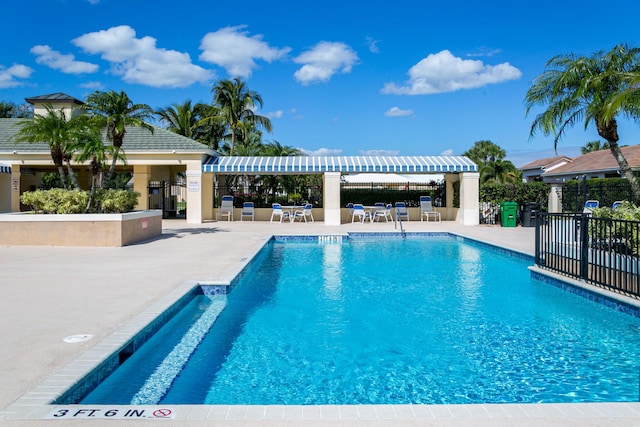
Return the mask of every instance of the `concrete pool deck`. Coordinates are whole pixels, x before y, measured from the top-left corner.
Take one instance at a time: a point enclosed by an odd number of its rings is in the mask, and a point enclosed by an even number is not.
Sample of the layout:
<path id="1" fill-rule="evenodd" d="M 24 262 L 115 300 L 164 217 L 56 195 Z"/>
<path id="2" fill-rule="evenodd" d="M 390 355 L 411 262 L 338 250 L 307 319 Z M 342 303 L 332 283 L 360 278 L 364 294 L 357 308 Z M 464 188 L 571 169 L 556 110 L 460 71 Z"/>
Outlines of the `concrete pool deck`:
<path id="1" fill-rule="evenodd" d="M 70 425 L 69 420 L 43 420 L 41 415 L 28 418 L 16 402 L 56 372 L 88 351 L 143 312 L 187 283 L 228 281 L 268 238 L 275 234 L 343 234 L 353 231 L 394 231 L 393 223 L 326 225 L 322 223 L 271 224 L 267 222 L 214 222 L 192 225 L 182 221 L 164 220 L 162 238 L 120 248 L 87 248 L 0 246 L 0 425 L 17 426 L 48 425 Z M 184 406 L 169 420 L 138 420 L 143 425 L 216 426 L 409 426 L 640 426 L 640 403 L 605 403 L 601 404 L 408 405 L 327 406 L 315 407 L 266 407 Z M 439 223 L 414 221 L 404 225 L 407 232 L 426 231 L 449 232 L 532 255 L 534 250 L 534 228 L 487 226 L 470 227 L 448 222 Z M 75 419 L 71 422 L 110 427 L 119 422 L 114 419 Z M 73 343 L 63 342 L 64 337 L 86 334 L 94 336 L 91 340 Z"/>

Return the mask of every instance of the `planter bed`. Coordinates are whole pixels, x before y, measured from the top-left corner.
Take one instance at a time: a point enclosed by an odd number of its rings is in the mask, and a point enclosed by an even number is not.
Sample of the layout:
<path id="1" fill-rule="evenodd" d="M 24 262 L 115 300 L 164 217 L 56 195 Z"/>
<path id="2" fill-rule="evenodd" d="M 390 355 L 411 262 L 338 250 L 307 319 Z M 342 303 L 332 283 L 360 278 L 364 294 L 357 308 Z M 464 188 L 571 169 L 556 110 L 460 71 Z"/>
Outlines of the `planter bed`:
<path id="1" fill-rule="evenodd" d="M 159 209 L 158 210 L 137 211 L 121 214 L 36 214 L 27 212 L 0 214 L 0 245 L 41 246 L 119 247 L 161 236 L 162 232 L 162 213 Z"/>

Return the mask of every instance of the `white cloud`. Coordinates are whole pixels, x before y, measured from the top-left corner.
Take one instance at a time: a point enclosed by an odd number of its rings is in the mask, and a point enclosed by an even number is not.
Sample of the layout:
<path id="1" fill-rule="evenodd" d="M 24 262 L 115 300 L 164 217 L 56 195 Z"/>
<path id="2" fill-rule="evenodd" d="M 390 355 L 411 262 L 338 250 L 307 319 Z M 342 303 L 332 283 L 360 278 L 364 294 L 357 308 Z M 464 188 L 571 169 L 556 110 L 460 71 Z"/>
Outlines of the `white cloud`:
<path id="1" fill-rule="evenodd" d="M 277 110 L 279 111 L 269 112 L 267 115 L 268 118 L 282 118 L 282 117 L 284 113 L 282 110 Z"/>
<path id="2" fill-rule="evenodd" d="M 335 73 L 349 73 L 358 59 L 356 52 L 346 44 L 338 42 L 330 42 L 322 41 L 312 48 L 295 58 L 294 62 L 298 64 L 303 64 L 301 68 L 294 73 L 295 79 L 304 85 L 314 82 L 327 82 Z"/>
<path id="3" fill-rule="evenodd" d="M 5 88 L 16 87 L 25 84 L 22 82 L 15 79 L 25 79 L 30 77 L 33 71 L 30 67 L 23 65 L 19 64 L 15 64 L 8 68 L 3 67 L 5 66 L 0 65 L 0 88 Z"/>
<path id="4" fill-rule="evenodd" d="M 371 37 L 367 36 L 365 40 L 370 52 L 375 53 L 379 53 L 379 49 L 377 45 L 379 42 L 379 41 L 374 39 Z"/>
<path id="5" fill-rule="evenodd" d="M 30 49 L 30 52 L 36 56 L 36 61 L 38 64 L 42 64 L 53 69 L 59 70 L 66 74 L 76 74 L 93 73 L 99 70 L 98 65 L 87 62 L 80 61 L 76 61 L 74 55 L 70 54 L 62 54 L 58 51 L 52 50 L 50 46 L 46 45 L 36 45 Z"/>
<path id="6" fill-rule="evenodd" d="M 470 57 L 491 57 L 501 52 L 501 50 L 499 49 L 492 49 L 485 46 L 482 46 L 478 48 L 476 52 L 469 53 L 465 56 Z"/>
<path id="7" fill-rule="evenodd" d="M 454 156 L 454 150 L 452 149 L 448 149 L 443 151 L 440 153 L 440 156 Z"/>
<path id="8" fill-rule="evenodd" d="M 343 150 L 339 149 L 335 149 L 321 148 L 317 150 L 312 150 L 300 149 L 303 153 L 309 156 L 337 156 L 341 154 Z"/>
<path id="9" fill-rule="evenodd" d="M 91 81 L 93 82 L 88 82 L 80 84 L 80 87 L 87 89 L 100 90 L 106 89 L 103 83 L 96 81 Z"/>
<path id="10" fill-rule="evenodd" d="M 283 58 L 292 50 L 288 47 L 279 49 L 270 47 L 266 42 L 262 41 L 263 35 L 249 36 L 248 31 L 243 31 L 246 25 L 227 27 L 207 34 L 203 37 L 200 47 L 203 51 L 198 59 L 224 67 L 231 76 L 249 78 L 257 65 L 255 60 L 262 60 L 269 62 Z"/>
<path id="11" fill-rule="evenodd" d="M 396 106 L 394 106 L 387 111 L 385 112 L 385 116 L 390 117 L 398 117 L 411 116 L 414 114 L 413 110 L 409 109 L 407 110 L 403 110 Z"/>
<path id="12" fill-rule="evenodd" d="M 123 25 L 79 36 L 71 42 L 90 54 L 100 54 L 102 58 L 111 63 L 111 72 L 122 77 L 125 82 L 141 84 L 154 87 L 185 87 L 197 82 L 206 82 L 214 77 L 212 72 L 192 63 L 189 54 L 156 47 L 156 39 L 148 36 L 137 38 L 134 28 Z"/>
<path id="13" fill-rule="evenodd" d="M 454 56 L 447 49 L 435 54 L 431 54 L 409 69 L 409 79 L 404 86 L 398 86 L 394 83 L 386 83 L 381 92 L 387 94 L 414 95 L 434 94 L 481 87 L 490 84 L 519 79 L 522 74 L 520 70 L 514 67 L 507 62 L 493 66 L 484 64 L 479 60 L 462 59 Z"/>
<path id="14" fill-rule="evenodd" d="M 369 150 L 361 150 L 360 149 L 359 154 L 363 156 L 396 156 L 400 153 L 399 152 L 398 150 L 380 150 L 373 149 Z"/>

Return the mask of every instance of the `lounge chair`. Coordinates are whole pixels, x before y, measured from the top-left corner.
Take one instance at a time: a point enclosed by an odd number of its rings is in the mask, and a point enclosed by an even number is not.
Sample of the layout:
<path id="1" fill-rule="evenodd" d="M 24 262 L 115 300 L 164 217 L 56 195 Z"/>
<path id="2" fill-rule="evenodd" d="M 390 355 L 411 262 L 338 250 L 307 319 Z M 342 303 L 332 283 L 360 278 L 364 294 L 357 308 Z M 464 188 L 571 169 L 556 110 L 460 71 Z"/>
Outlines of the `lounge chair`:
<path id="1" fill-rule="evenodd" d="M 282 223 L 285 218 L 290 220 L 291 222 L 291 217 L 289 212 L 288 211 L 284 211 L 281 204 L 277 203 L 272 203 L 272 212 L 270 220 L 270 222 L 274 222 L 274 218 L 279 217 L 279 222 Z"/>
<path id="2" fill-rule="evenodd" d="M 244 202 L 243 205 L 241 213 L 241 221 L 243 221 L 243 218 L 246 217 L 251 218 L 251 221 L 254 221 L 254 203 L 252 202 Z"/>
<path id="3" fill-rule="evenodd" d="M 599 201 L 595 200 L 587 200 L 584 205 L 583 209 L 583 213 L 586 214 L 591 214 L 594 208 L 598 208 L 599 206 Z"/>
<path id="4" fill-rule="evenodd" d="M 233 207 L 234 196 L 226 195 L 221 197 L 221 205 L 218 212 L 218 219 L 220 219 L 224 216 L 226 216 L 228 221 L 233 221 L 233 217 L 234 205 Z"/>
<path id="5" fill-rule="evenodd" d="M 395 217 L 396 221 L 405 219 L 403 220 L 409 221 L 410 219 L 409 215 L 405 202 L 396 202 L 395 205 Z"/>
<path id="6" fill-rule="evenodd" d="M 612 205 L 612 210 L 614 210 L 621 206 L 624 202 L 625 201 L 614 201 Z"/>
<path id="7" fill-rule="evenodd" d="M 303 208 L 298 210 L 294 211 L 293 216 L 290 221 L 294 222 L 297 218 L 299 218 L 301 222 L 303 218 L 306 224 L 307 220 L 308 216 L 311 220 L 311 222 L 315 222 L 313 217 L 312 210 L 313 205 L 309 203 L 307 203 Z"/>
<path id="8" fill-rule="evenodd" d="M 441 218 L 440 213 L 433 208 L 432 201 L 430 196 L 420 196 L 421 220 L 422 222 L 426 218 L 427 223 L 431 217 L 441 223 Z"/>
<path id="9" fill-rule="evenodd" d="M 352 223 L 356 221 L 355 220 L 357 217 L 362 224 L 365 220 L 370 219 L 370 213 L 365 210 L 363 205 L 361 204 L 354 204 L 353 207 L 352 219 Z"/>

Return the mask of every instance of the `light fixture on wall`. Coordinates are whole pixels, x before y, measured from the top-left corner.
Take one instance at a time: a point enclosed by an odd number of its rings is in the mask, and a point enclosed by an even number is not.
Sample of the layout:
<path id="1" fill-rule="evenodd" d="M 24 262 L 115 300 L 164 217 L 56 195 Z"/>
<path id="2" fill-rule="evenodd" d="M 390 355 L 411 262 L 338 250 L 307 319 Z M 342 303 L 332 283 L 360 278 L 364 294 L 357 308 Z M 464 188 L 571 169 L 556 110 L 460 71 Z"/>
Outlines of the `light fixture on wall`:
<path id="1" fill-rule="evenodd" d="M 13 155 L 17 154 L 17 151 L 16 150 L 13 150 L 12 154 L 15 154 Z"/>

